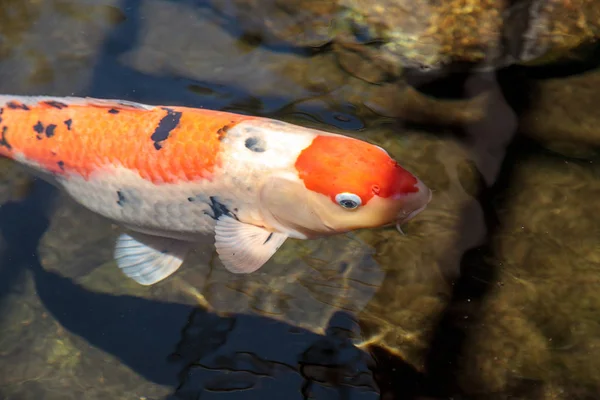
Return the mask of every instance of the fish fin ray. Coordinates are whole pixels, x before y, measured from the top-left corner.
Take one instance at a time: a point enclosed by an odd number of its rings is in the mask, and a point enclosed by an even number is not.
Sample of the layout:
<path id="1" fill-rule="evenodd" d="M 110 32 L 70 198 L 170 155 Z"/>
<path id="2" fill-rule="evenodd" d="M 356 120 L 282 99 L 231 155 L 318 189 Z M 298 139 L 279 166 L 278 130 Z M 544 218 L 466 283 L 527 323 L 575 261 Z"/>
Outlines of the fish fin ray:
<path id="1" fill-rule="evenodd" d="M 124 100 L 94 98 L 90 97 L 85 97 L 84 99 L 87 105 L 98 107 L 113 108 L 128 110 L 151 110 L 155 108 L 154 106 L 144 104 L 136 102 Z"/>
<path id="2" fill-rule="evenodd" d="M 115 248 L 114 257 L 117 262 L 118 266 L 125 275 L 142 285 L 152 285 L 166 278 L 178 270 L 191 247 L 191 243 L 173 239 L 136 233 L 132 234 L 123 233 L 118 237 Z"/>
<path id="3" fill-rule="evenodd" d="M 16 101 L 29 106 L 34 106 L 42 102 L 54 101 L 68 105 L 86 105 L 99 107 L 136 110 L 153 110 L 156 106 L 130 101 L 126 100 L 112 99 L 105 99 L 89 97 L 75 97 L 69 96 L 65 97 L 47 96 L 29 96 L 4 94 L 0 96 L 0 107 L 6 106 L 9 102 Z"/>
<path id="4" fill-rule="evenodd" d="M 215 229 L 215 245 L 221 261 L 228 271 L 235 273 L 250 273 L 255 271 L 262 267 L 275 253 L 288 237 L 285 233 L 271 232 L 261 227 L 241 222 L 228 216 L 222 215 L 217 221 Z"/>

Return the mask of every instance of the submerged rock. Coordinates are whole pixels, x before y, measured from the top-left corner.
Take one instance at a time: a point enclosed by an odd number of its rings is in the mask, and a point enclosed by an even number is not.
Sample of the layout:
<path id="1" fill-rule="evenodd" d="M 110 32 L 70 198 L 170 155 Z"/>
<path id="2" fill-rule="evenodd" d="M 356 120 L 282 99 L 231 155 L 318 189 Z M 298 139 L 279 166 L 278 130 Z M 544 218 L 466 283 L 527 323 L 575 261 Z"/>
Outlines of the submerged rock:
<path id="1" fill-rule="evenodd" d="M 597 0 L 534 0 L 516 2 L 513 13 L 515 20 L 525 17 L 528 22 L 520 45 L 513 54 L 514 61 L 530 65 L 548 64 L 557 60 L 566 59 L 578 56 L 574 50 L 583 45 L 596 42 L 600 36 L 600 11 Z"/>
<path id="2" fill-rule="evenodd" d="M 579 75 L 542 80 L 532 81 L 531 104 L 520 118 L 520 128 L 523 133 L 539 141 L 554 151 L 569 156 L 581 158 L 595 158 L 598 154 L 598 148 L 600 144 L 600 116 L 596 110 L 600 101 L 600 93 L 598 89 L 600 82 L 600 70 L 596 69 Z"/>
<path id="3" fill-rule="evenodd" d="M 69 95 L 79 92 L 89 84 L 93 67 L 97 60 L 99 49 L 109 30 L 124 20 L 124 13 L 118 8 L 119 0 L 106 0 L 99 2 L 83 4 L 75 0 L 31 1 L 8 0 L 3 2 L 0 12 L 0 73 L 7 78 L 2 83 L 2 93 L 25 94 L 38 95 L 42 94 Z"/>
<path id="4" fill-rule="evenodd" d="M 596 372 L 600 366 L 600 297 L 598 291 L 600 259 L 598 255 L 597 237 L 599 222 L 596 211 L 596 199 L 600 193 L 597 165 L 586 162 L 568 162 L 558 157 L 534 155 L 516 166 L 511 184 L 498 211 L 502 225 L 493 241 L 496 257 L 493 262 L 499 277 L 481 310 L 481 319 L 470 327 L 459 373 L 462 390 L 476 398 L 504 398 L 512 396 L 531 399 L 572 399 L 595 398 L 600 391 L 600 380 Z"/>
<path id="5" fill-rule="evenodd" d="M 293 78 L 292 71 L 304 71 L 301 86 L 321 94 L 325 100 L 335 97 L 335 101 L 346 101 L 356 105 L 361 104 L 377 114 L 418 123 L 461 126 L 481 121 L 485 116 L 488 99 L 485 92 L 472 96 L 461 92 L 455 100 L 431 96 L 419 91 L 420 84 L 472 68 L 480 69 L 501 68 L 511 64 L 538 65 L 579 58 L 586 55 L 584 49 L 596 41 L 600 33 L 600 9 L 593 0 L 576 0 L 567 2 L 554 0 L 518 1 L 513 2 L 480 0 L 438 2 L 429 0 L 411 1 L 388 1 L 340 0 L 329 2 L 298 0 L 290 3 L 277 0 L 262 2 L 247 0 L 213 0 L 211 4 L 217 12 L 226 17 L 225 27 L 235 23 L 236 28 L 271 45 L 286 44 L 301 47 L 321 47 L 321 53 L 305 59 L 307 64 L 295 58 L 292 66 L 285 68 L 285 74 Z M 273 73 L 281 69 L 265 59 L 262 68 Z M 342 78 L 333 61 L 343 70 L 360 81 Z M 324 65 L 329 67 L 316 69 L 312 65 Z M 326 42 L 332 46 L 323 47 Z"/>
<path id="6" fill-rule="evenodd" d="M 485 0 L 453 1 L 339 0 L 328 2 L 309 0 L 258 2 L 254 0 L 214 0 L 210 3 L 224 15 L 235 20 L 244 32 L 259 37 L 269 43 L 287 43 L 301 47 L 319 47 L 330 42 L 341 63 L 347 70 L 372 82 L 401 77 L 404 68 L 439 69 L 454 63 L 476 64 L 494 68 L 514 63 L 533 62 L 550 62 L 582 44 L 596 40 L 600 32 L 600 12 L 594 0 L 539 0 L 505 1 Z"/>
<path id="7" fill-rule="evenodd" d="M 452 288 L 451 283 L 458 276 L 461 258 L 466 250 L 482 243 L 486 233 L 481 210 L 474 197 L 478 191 L 478 173 L 466 149 L 457 142 L 421 136 L 416 132 L 407 134 L 404 140 L 393 146 L 391 139 L 389 147 L 434 190 L 434 196 L 426 211 L 409 223 L 406 229 L 406 236 L 399 236 L 394 230 L 382 230 L 363 232 L 364 237 L 370 237 L 377 250 L 377 259 L 386 274 L 381 286 L 374 297 L 359 315 L 365 338 L 364 348 L 374 345 L 382 347 L 395 354 L 419 371 L 423 371 L 424 361 L 439 314 L 447 305 Z"/>
<path id="8" fill-rule="evenodd" d="M 34 179 L 28 171 L 14 162 L 5 158 L 0 158 L 0 205 L 10 201 L 17 201 L 26 197 L 29 193 L 30 188 Z"/>

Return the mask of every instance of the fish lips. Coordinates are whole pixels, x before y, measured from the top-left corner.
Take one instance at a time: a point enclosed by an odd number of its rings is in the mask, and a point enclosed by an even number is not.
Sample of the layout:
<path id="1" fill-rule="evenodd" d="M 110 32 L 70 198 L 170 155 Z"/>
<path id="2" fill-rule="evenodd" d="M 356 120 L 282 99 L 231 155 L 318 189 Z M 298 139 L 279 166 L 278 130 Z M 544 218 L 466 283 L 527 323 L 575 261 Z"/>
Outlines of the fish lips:
<path id="1" fill-rule="evenodd" d="M 400 212 L 396 220 L 396 228 L 401 232 L 400 226 L 409 221 L 424 210 L 428 206 L 432 199 L 432 191 L 426 186 L 421 182 L 419 182 L 419 191 L 416 195 L 415 203 L 423 205 L 409 212 L 408 213 L 404 211 Z M 425 201 L 422 200 L 424 196 L 427 196 Z"/>

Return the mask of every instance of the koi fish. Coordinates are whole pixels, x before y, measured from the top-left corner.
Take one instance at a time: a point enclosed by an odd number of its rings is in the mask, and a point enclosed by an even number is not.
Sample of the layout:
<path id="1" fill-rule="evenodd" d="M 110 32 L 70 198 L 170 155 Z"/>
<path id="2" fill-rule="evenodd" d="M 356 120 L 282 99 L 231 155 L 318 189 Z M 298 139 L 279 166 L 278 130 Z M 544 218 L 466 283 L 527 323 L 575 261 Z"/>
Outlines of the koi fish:
<path id="1" fill-rule="evenodd" d="M 16 160 L 35 174 L 65 191 L 78 203 L 124 228 L 115 245 L 114 258 L 124 274 L 143 285 L 151 285 L 165 279 L 177 270 L 192 247 L 208 235 L 214 235 L 216 251 L 225 268 L 233 273 L 251 273 L 262 267 L 288 238 L 312 239 L 359 229 L 401 224 L 425 209 L 431 198 L 431 190 L 420 180 L 393 160 L 383 148 L 361 140 L 262 117 L 177 106 L 156 106 L 126 101 L 92 98 L 0 95 L 0 155 Z"/>

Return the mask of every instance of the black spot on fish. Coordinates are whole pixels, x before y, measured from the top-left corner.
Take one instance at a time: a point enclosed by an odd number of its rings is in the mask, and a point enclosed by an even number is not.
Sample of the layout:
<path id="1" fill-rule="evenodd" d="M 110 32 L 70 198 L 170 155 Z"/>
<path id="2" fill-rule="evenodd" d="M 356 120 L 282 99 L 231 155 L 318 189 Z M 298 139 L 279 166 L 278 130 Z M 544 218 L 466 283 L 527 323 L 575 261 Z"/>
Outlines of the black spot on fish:
<path id="1" fill-rule="evenodd" d="M 233 120 L 231 123 L 219 128 L 218 132 L 217 130 L 218 140 L 221 141 L 224 139 L 225 139 L 227 133 L 235 124 L 235 122 Z"/>
<path id="2" fill-rule="evenodd" d="M 49 106 L 58 109 L 67 108 L 68 106 L 67 104 L 56 101 L 45 101 L 44 103 Z"/>
<path id="3" fill-rule="evenodd" d="M 0 124 L 2 121 L 2 117 L 1 116 L 3 113 L 4 109 L 2 108 L 0 108 Z"/>
<path id="4" fill-rule="evenodd" d="M 199 195 L 192 196 L 187 199 L 190 202 L 205 202 L 205 196 L 198 194 Z"/>
<path id="5" fill-rule="evenodd" d="M 118 114 L 119 112 L 119 110 L 112 108 L 109 111 L 108 109 L 108 113 L 113 114 Z"/>
<path id="6" fill-rule="evenodd" d="M 56 127 L 58 127 L 54 124 L 51 124 L 47 126 L 45 130 L 46 137 L 50 138 L 50 137 L 54 136 Z"/>
<path id="7" fill-rule="evenodd" d="M 11 109 L 20 109 L 28 111 L 30 109 L 27 105 L 18 103 L 13 101 L 7 103 L 7 107 Z"/>
<path id="8" fill-rule="evenodd" d="M 250 137 L 246 139 L 245 143 L 245 147 L 254 152 L 264 152 L 266 147 L 264 142 L 265 141 L 260 138 L 254 137 Z"/>
<path id="9" fill-rule="evenodd" d="M 117 196 L 117 204 L 122 207 L 137 208 L 144 204 L 143 198 L 139 194 L 139 192 L 133 189 L 126 187 L 125 188 L 121 188 L 116 192 Z"/>
<path id="10" fill-rule="evenodd" d="M 69 120 L 65 120 L 64 122 L 68 130 L 71 130 L 72 120 L 73 119 L 67 119 Z"/>
<path id="11" fill-rule="evenodd" d="M 3 146 L 10 150 L 12 149 L 12 147 L 8 142 L 6 138 L 6 133 L 8 128 L 6 126 L 2 128 L 2 129 L 0 141 L 0 146 Z"/>
<path id="12" fill-rule="evenodd" d="M 208 204 L 211 208 L 213 216 L 205 212 L 205 214 L 216 220 L 220 217 L 224 215 L 234 218 L 237 220 L 237 216 L 228 209 L 227 206 L 217 200 L 217 198 L 213 196 L 210 197 L 211 204 Z"/>
<path id="13" fill-rule="evenodd" d="M 65 170 L 64 167 L 64 162 L 62 161 L 58 161 L 57 163 L 60 169 L 64 171 Z"/>
<path id="14" fill-rule="evenodd" d="M 117 191 L 118 200 L 117 203 L 119 206 L 123 206 L 126 201 L 124 194 L 123 195 L 122 191 Z"/>
<path id="15" fill-rule="evenodd" d="M 263 245 L 269 242 L 273 235 L 273 233 L 271 232 L 263 244 Z"/>
<path id="16" fill-rule="evenodd" d="M 167 111 L 167 115 L 161 119 L 158 125 L 155 130 L 151 136 L 151 140 L 153 140 L 155 149 L 158 150 L 162 149 L 161 142 L 167 139 L 172 131 L 179 125 L 182 113 L 174 111 L 168 108 L 162 108 Z"/>
<path id="17" fill-rule="evenodd" d="M 36 133 L 41 134 L 44 132 L 44 127 L 40 120 L 33 126 L 33 129 Z"/>

